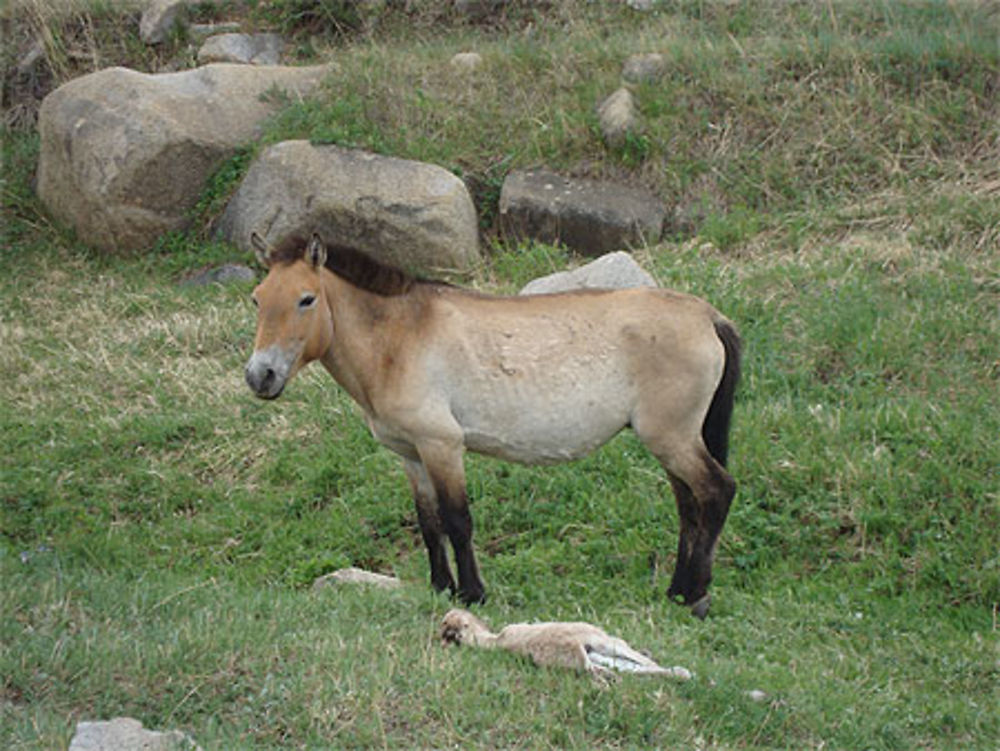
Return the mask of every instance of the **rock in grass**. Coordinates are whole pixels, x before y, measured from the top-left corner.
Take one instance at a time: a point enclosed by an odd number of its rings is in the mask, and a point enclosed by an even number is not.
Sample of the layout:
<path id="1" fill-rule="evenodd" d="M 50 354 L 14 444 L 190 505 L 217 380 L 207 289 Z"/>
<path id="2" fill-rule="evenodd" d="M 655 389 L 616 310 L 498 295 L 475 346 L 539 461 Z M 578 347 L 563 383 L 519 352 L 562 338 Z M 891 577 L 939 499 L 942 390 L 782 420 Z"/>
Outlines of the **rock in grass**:
<path id="1" fill-rule="evenodd" d="M 571 249 L 586 255 L 599 256 L 607 252 L 659 242 L 666 213 L 663 205 L 655 196 L 642 189 L 614 183 L 568 178 L 543 170 L 513 171 L 506 178 L 502 187 L 499 205 L 501 231 L 506 239 L 516 241 L 533 240 L 550 244 L 562 243 Z"/>
<path id="2" fill-rule="evenodd" d="M 181 282 L 183 286 L 196 287 L 214 284 L 226 284 L 240 282 L 249 282 L 255 280 L 257 274 L 249 267 L 239 264 L 225 264 L 219 267 L 198 271 L 186 278 Z"/>
<path id="3" fill-rule="evenodd" d="M 225 62 L 258 65 L 275 65 L 279 63 L 284 44 L 280 35 L 272 33 L 246 34 L 235 33 L 224 33 L 209 37 L 198 51 L 198 64 Z"/>
<path id="4" fill-rule="evenodd" d="M 40 151 L 38 173 L 38 195 L 53 217 L 76 230 L 79 238 L 88 245 L 110 251 L 133 251 L 147 248 L 164 232 L 184 229 L 208 177 L 223 161 L 260 134 L 261 123 L 283 105 L 281 91 L 292 97 L 307 95 L 328 72 L 327 66 L 295 67 L 215 64 L 183 72 L 153 75 L 122 68 L 109 68 L 74 79 L 47 95 L 39 112 Z"/>
<path id="5" fill-rule="evenodd" d="M 138 720 L 122 717 L 109 721 L 87 722 L 79 722 L 69 747 L 69 751 L 200 751 L 200 747 L 188 735 L 176 730 L 163 732 L 148 730 Z"/>
<path id="6" fill-rule="evenodd" d="M 239 32 L 240 28 L 239 22 L 220 22 L 218 23 L 192 23 L 187 28 L 189 37 L 195 40 L 203 40 L 209 37 L 222 34 Z"/>
<path id="7" fill-rule="evenodd" d="M 147 44 L 155 45 L 164 42 L 178 23 L 182 21 L 182 12 L 191 0 L 151 0 L 142 14 L 140 21 L 140 38 Z"/>
<path id="8" fill-rule="evenodd" d="M 666 69 L 666 62 L 664 56 L 658 53 L 632 55 L 624 62 L 621 77 L 629 83 L 645 83 L 657 81 L 664 73 Z"/>
<path id="9" fill-rule="evenodd" d="M 532 280 L 520 290 L 519 294 L 523 295 L 551 293 L 579 289 L 619 289 L 646 286 L 654 287 L 658 286 L 654 278 L 638 264 L 627 252 L 617 251 L 603 256 L 585 265 L 573 270 L 559 272 Z"/>
<path id="10" fill-rule="evenodd" d="M 302 140 L 280 142 L 264 150 L 253 164 L 225 210 L 218 226 L 222 236 L 247 251 L 251 233 L 257 231 L 273 244 L 293 234 L 307 236 L 316 230 L 328 243 L 356 248 L 383 262 L 428 275 L 439 273 L 443 269 L 468 270 L 480 261 L 478 221 L 471 197 L 463 181 L 441 166 L 327 144 L 315 144 Z"/>
<path id="11" fill-rule="evenodd" d="M 461 52 L 455 54 L 450 60 L 450 65 L 457 70 L 469 71 L 473 71 L 479 68 L 483 61 L 482 56 L 474 52 Z"/>
<path id="12" fill-rule="evenodd" d="M 609 96 L 598 105 L 597 111 L 599 118 L 601 131 L 605 141 L 609 146 L 617 148 L 624 145 L 629 134 L 638 133 L 640 128 L 637 108 L 634 97 L 629 88 L 621 87 Z"/>
<path id="13" fill-rule="evenodd" d="M 347 567 L 319 577 L 313 582 L 313 589 L 319 589 L 346 584 L 360 584 L 373 586 L 383 589 L 395 589 L 402 586 L 402 581 L 395 577 L 376 573 L 353 567 Z"/>

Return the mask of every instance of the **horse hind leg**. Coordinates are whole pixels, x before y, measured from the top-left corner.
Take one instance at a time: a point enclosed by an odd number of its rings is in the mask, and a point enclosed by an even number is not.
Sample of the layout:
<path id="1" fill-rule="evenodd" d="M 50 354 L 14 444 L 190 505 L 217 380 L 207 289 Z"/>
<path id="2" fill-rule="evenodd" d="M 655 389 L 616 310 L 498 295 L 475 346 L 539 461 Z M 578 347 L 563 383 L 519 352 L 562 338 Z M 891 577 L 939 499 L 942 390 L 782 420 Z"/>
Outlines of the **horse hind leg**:
<path id="1" fill-rule="evenodd" d="M 688 499 L 678 498 L 679 509 L 682 503 L 693 504 L 697 520 L 687 542 L 689 548 L 683 590 L 679 592 L 697 617 L 704 618 L 707 613 L 710 602 L 708 587 L 712 578 L 712 569 L 719 537 L 726 520 L 735 491 L 735 482 L 729 473 L 705 450 L 701 450 L 697 459 L 693 459 L 687 473 L 680 478 L 689 491 Z"/>
<path id="2" fill-rule="evenodd" d="M 678 546 L 675 567 L 668 591 L 668 598 L 673 599 L 681 598 L 686 600 L 689 593 L 693 591 L 694 585 L 691 560 L 700 522 L 697 504 L 689 487 L 681 480 L 668 472 L 669 479 L 675 496 L 679 520 Z"/>
<path id="3" fill-rule="evenodd" d="M 453 593 L 457 590 L 448 561 L 444 539 L 445 535 L 439 513 L 437 495 L 433 485 L 422 463 L 411 460 L 404 460 L 404 468 L 412 490 L 422 537 L 428 552 L 432 587 L 438 592 L 448 590 Z"/>
<path id="4" fill-rule="evenodd" d="M 708 452 L 700 438 L 681 449 L 647 444 L 667 471 L 676 499 L 680 521 L 677 561 L 668 592 L 668 597 L 681 599 L 698 618 L 705 618 L 711 600 L 708 592 L 718 540 L 735 493 L 735 482 L 729 473 Z"/>

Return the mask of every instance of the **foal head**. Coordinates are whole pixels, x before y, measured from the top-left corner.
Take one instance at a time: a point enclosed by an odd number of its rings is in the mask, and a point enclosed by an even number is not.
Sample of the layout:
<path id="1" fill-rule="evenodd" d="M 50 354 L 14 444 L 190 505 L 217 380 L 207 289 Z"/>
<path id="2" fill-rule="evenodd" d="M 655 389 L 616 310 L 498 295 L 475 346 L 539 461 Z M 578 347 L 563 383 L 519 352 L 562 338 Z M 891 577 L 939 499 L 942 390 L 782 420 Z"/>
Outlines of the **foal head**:
<path id="1" fill-rule="evenodd" d="M 267 276 L 253 292 L 253 300 L 258 309 L 255 349 L 246 367 L 244 380 L 258 397 L 272 399 L 279 396 L 289 381 L 302 366 L 322 356 L 331 344 L 332 334 L 331 316 L 321 279 L 327 251 L 318 235 L 313 234 L 307 243 L 300 238 L 290 238 L 276 248 L 271 247 L 254 232 L 251 239 L 259 260 L 268 270 Z"/>

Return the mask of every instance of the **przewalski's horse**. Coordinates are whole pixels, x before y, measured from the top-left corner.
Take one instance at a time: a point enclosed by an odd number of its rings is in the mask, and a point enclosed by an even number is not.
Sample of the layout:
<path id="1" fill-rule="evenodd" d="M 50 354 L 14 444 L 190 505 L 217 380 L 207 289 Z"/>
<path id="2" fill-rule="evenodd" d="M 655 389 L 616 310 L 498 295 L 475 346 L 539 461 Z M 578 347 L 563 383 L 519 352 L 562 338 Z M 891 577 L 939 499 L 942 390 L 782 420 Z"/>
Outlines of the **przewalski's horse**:
<path id="1" fill-rule="evenodd" d="M 733 325 L 705 301 L 685 294 L 652 288 L 605 291 L 588 290 L 536 296 L 494 297 L 412 277 L 350 249 L 326 247 L 319 237 L 288 239 L 272 249 L 255 232 L 252 242 L 268 274 L 252 295 L 259 309 L 254 353 L 246 366 L 246 382 L 258 397 L 276 399 L 301 367 L 317 359 L 362 408 L 375 438 L 401 456 L 414 495 L 421 532 L 428 551 L 432 586 L 456 591 L 443 539 L 451 541 L 458 571 L 457 593 L 466 604 L 484 600 L 484 590 L 472 546 L 472 521 L 467 501 L 463 457 L 465 449 L 531 465 L 582 458 L 629 425 L 667 471 L 679 508 L 680 530 L 676 567 L 667 595 L 681 599 L 701 618 L 709 608 L 708 588 L 715 550 L 736 486 L 725 467 L 734 394 L 739 376 L 740 340 Z"/>

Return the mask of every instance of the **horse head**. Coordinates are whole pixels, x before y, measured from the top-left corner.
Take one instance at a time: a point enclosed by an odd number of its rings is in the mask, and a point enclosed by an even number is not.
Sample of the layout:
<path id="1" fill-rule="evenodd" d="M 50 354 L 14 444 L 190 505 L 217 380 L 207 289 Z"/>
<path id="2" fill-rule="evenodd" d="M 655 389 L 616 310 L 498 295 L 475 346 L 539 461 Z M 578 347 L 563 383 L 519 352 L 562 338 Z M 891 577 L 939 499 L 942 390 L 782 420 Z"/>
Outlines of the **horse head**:
<path id="1" fill-rule="evenodd" d="M 321 357 L 330 346 L 332 338 L 332 320 L 322 279 L 327 249 L 318 235 L 314 233 L 308 242 L 296 237 L 290 238 L 276 247 L 269 246 L 255 231 L 250 237 L 258 260 L 269 272 L 253 292 L 252 298 L 258 309 L 255 348 L 246 366 L 245 381 L 258 398 L 273 399 L 280 396 L 287 384 L 303 365 Z"/>

